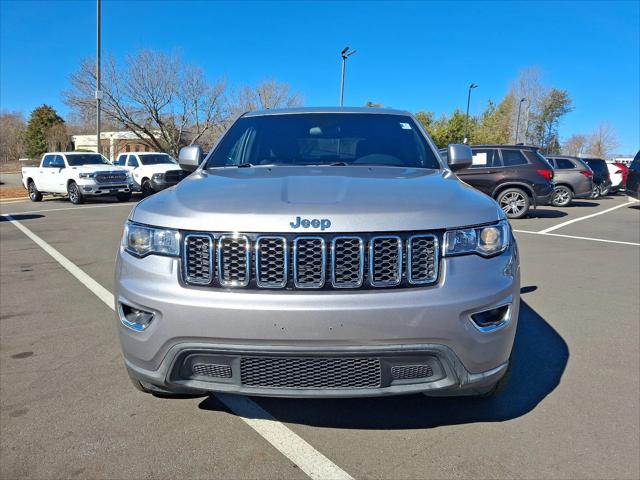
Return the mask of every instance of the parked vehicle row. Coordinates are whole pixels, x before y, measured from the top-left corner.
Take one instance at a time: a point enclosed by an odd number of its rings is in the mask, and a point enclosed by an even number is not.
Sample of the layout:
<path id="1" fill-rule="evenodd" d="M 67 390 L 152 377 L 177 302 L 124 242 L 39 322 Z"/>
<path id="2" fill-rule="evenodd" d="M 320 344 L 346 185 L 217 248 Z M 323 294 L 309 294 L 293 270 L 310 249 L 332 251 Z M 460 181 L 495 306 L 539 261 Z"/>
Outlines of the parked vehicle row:
<path id="1" fill-rule="evenodd" d="M 146 196 L 178 183 L 186 174 L 169 155 L 163 153 L 147 152 L 121 154 L 113 166 L 102 154 L 87 152 L 51 152 L 43 155 L 39 167 L 22 167 L 22 184 L 28 191 L 30 199 L 35 202 L 41 201 L 44 195 L 67 195 L 72 203 L 79 204 L 91 197 L 111 196 L 120 201 L 129 201 L 133 191 L 140 191 Z"/>
<path id="2" fill-rule="evenodd" d="M 593 172 L 589 166 L 580 158 L 568 156 L 546 156 L 547 159 L 554 169 L 555 177 L 555 189 L 552 204 L 557 207 L 565 207 L 571 204 L 573 198 L 591 198 L 594 190 Z"/>

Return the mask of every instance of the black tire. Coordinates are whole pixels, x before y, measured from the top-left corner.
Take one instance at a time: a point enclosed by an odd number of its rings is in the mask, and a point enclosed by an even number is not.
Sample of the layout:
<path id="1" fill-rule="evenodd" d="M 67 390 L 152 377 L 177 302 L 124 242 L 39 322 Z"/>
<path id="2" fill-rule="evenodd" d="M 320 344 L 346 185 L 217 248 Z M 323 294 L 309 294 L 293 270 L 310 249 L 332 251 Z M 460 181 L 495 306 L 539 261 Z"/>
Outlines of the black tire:
<path id="1" fill-rule="evenodd" d="M 39 202 L 42 200 L 43 196 L 41 192 L 39 192 L 33 180 L 32 180 L 28 182 L 28 189 L 29 197 L 32 202 Z"/>
<path id="2" fill-rule="evenodd" d="M 117 200 L 121 202 L 127 202 L 131 199 L 132 195 L 131 192 L 122 192 L 117 194 Z"/>
<path id="3" fill-rule="evenodd" d="M 573 191 L 568 186 L 563 185 L 556 186 L 553 194 L 552 205 L 556 207 L 565 207 L 571 204 L 573 197 Z"/>
<path id="4" fill-rule="evenodd" d="M 530 207 L 530 202 L 528 194 L 524 191 L 518 188 L 507 188 L 498 195 L 496 199 L 501 208 L 509 219 L 515 219 L 521 218 L 527 215 Z"/>
<path id="5" fill-rule="evenodd" d="M 154 189 L 152 188 L 151 183 L 149 179 L 145 178 L 142 182 L 141 186 L 141 190 L 143 197 L 147 197 L 155 193 Z"/>
<path id="6" fill-rule="evenodd" d="M 84 197 L 82 193 L 76 183 L 72 181 L 68 186 L 68 191 L 69 199 L 72 203 L 77 205 L 84 203 Z"/>

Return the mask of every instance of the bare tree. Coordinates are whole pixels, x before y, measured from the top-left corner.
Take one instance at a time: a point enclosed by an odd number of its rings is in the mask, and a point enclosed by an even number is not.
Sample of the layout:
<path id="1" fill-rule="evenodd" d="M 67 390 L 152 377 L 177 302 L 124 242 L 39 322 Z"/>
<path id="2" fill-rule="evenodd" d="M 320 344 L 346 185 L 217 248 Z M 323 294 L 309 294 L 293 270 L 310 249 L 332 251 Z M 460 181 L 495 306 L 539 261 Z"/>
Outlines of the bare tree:
<path id="1" fill-rule="evenodd" d="M 587 136 L 580 134 L 573 134 L 566 140 L 563 146 L 562 150 L 564 154 L 574 156 L 579 156 L 585 152 L 587 145 Z"/>
<path id="2" fill-rule="evenodd" d="M 619 145 L 618 137 L 615 131 L 611 125 L 607 123 L 601 123 L 596 128 L 589 136 L 587 152 L 588 154 L 602 158 L 609 157 Z"/>
<path id="3" fill-rule="evenodd" d="M 272 79 L 260 82 L 255 87 L 246 86 L 242 88 L 236 96 L 233 110 L 238 113 L 242 113 L 249 111 L 290 107 L 294 107 L 302 105 L 302 99 L 299 93 L 291 91 L 289 84 L 281 82 Z"/>
<path id="4" fill-rule="evenodd" d="M 229 117 L 225 97 L 225 82 L 220 80 L 212 84 L 207 83 L 202 71 L 196 66 L 184 64 L 179 56 L 148 50 L 143 50 L 127 58 L 123 67 L 111 56 L 104 63 L 101 89 L 103 93 L 102 110 L 106 120 L 136 134 L 142 142 L 157 150 L 177 155 L 182 146 L 198 142 L 208 132 L 224 122 Z M 71 76 L 72 89 L 64 93 L 65 103 L 84 116 L 94 106 L 95 76 L 93 60 L 86 60 L 81 63 L 79 70 Z"/>
<path id="5" fill-rule="evenodd" d="M 24 137 L 26 129 L 25 120 L 21 113 L 15 112 L 4 112 L 0 114 L 0 162 L 4 163 L 16 161 L 24 155 Z"/>
<path id="6" fill-rule="evenodd" d="M 46 139 L 48 146 L 48 151 L 62 151 L 66 150 L 70 143 L 70 139 L 67 130 L 66 123 L 58 123 L 53 125 L 47 130 L 46 135 Z"/>
<path id="7" fill-rule="evenodd" d="M 533 143 L 533 137 L 530 126 L 534 117 L 541 109 L 543 99 L 547 92 L 547 88 L 542 84 L 542 70 L 536 66 L 530 66 L 520 71 L 517 80 L 511 84 L 511 93 L 514 97 L 514 101 L 511 110 L 511 123 L 512 141 L 515 141 L 516 133 L 518 127 L 518 138 L 526 143 Z M 518 109 L 521 98 L 526 100 L 522 103 L 520 123 L 518 126 Z"/>

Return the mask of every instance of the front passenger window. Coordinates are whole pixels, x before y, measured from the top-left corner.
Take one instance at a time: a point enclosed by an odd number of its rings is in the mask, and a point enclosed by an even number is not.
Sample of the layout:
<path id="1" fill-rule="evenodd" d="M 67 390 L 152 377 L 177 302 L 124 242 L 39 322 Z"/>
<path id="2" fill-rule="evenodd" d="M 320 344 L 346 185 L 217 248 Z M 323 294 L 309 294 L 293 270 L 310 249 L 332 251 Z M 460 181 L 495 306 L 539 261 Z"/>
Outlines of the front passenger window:
<path id="1" fill-rule="evenodd" d="M 499 158 L 498 151 L 494 149 L 473 149 L 472 165 L 468 168 L 491 168 L 500 167 L 501 163 Z"/>
<path id="2" fill-rule="evenodd" d="M 129 155 L 127 163 L 127 166 L 134 167 L 134 168 L 139 166 L 139 164 L 135 156 L 133 155 Z"/>

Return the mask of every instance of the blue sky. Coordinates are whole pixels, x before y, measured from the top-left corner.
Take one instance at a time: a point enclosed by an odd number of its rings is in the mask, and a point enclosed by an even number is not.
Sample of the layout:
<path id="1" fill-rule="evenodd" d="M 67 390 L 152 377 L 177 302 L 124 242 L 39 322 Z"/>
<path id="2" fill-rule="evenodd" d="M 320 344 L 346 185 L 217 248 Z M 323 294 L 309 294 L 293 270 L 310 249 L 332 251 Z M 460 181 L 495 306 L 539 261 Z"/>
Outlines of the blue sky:
<path id="1" fill-rule="evenodd" d="M 369 100 L 412 111 L 430 110 L 438 114 L 465 107 L 467 85 L 473 81 L 479 85 L 472 97 L 471 112 L 479 112 L 490 98 L 499 102 L 521 69 L 534 64 L 543 70 L 545 84 L 570 91 L 576 109 L 564 118 L 559 131 L 564 139 L 572 133 L 589 133 L 599 122 L 608 121 L 620 135 L 620 153 L 634 153 L 640 146 L 640 2 L 385 2 L 289 2 L 127 1 L 103 0 L 103 54 L 111 52 L 120 58 L 141 48 L 179 50 L 186 61 L 200 65 L 211 80 L 225 76 L 230 84 L 250 84 L 269 77 L 285 81 L 302 94 L 306 105 L 336 105 L 339 97 L 340 50 L 348 45 L 359 50 L 348 62 L 345 101 L 346 105 L 363 105 Z M 79 59 L 95 55 L 95 0 L 0 1 L 0 109 L 28 112 L 45 102 L 66 114 L 60 92 L 68 87 L 68 76 L 78 68 Z"/>

